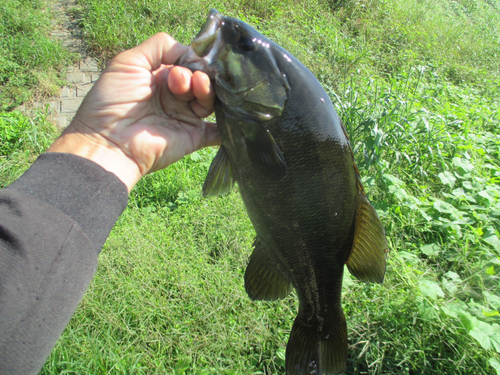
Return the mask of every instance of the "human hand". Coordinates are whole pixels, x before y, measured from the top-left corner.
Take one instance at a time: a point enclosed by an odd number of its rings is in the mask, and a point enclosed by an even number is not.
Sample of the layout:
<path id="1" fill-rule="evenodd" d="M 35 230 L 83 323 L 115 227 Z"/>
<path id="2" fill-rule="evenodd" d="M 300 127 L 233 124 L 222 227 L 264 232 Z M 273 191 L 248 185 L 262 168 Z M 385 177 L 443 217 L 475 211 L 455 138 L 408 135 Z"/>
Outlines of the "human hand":
<path id="1" fill-rule="evenodd" d="M 183 54 L 187 47 L 179 44 L 171 37 L 163 32 L 150 38 L 137 47 L 121 53 L 114 58 L 87 95 L 70 125 L 49 149 L 48 152 L 63 152 L 72 153 L 92 160 L 121 179 L 130 191 L 137 181 L 146 174 L 166 167 L 188 154 L 206 146 L 220 144 L 220 137 L 216 125 L 201 120 L 212 112 L 215 95 L 208 76 L 201 72 L 193 73 L 186 68 L 170 66 Z"/>

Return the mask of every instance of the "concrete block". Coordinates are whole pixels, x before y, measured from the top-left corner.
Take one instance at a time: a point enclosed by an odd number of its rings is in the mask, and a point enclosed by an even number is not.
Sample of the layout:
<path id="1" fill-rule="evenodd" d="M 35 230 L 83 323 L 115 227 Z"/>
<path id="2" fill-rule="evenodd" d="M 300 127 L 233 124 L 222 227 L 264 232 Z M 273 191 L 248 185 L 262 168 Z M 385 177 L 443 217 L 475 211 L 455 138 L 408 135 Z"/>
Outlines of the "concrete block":
<path id="1" fill-rule="evenodd" d="M 75 114 L 78 109 L 82 101 L 82 98 L 76 98 L 78 99 L 64 100 L 62 102 L 62 108 L 61 112 L 65 114 L 71 113 Z"/>
<path id="2" fill-rule="evenodd" d="M 69 67 L 67 71 L 69 72 L 67 73 L 78 72 L 79 72 L 79 67 L 77 66 L 72 66 L 70 67 Z"/>
<path id="3" fill-rule="evenodd" d="M 61 128 L 66 128 L 69 124 L 69 122 L 66 116 L 64 115 L 59 115 L 58 117 L 57 115 L 56 122 L 57 126 L 58 126 Z"/>
<path id="4" fill-rule="evenodd" d="M 97 63 L 97 61 L 91 58 L 88 58 L 80 62 L 80 69 L 81 71 L 92 72 L 98 72 L 99 70 Z"/>
<path id="5" fill-rule="evenodd" d="M 93 86 L 90 82 L 89 84 L 78 85 L 76 88 L 76 97 L 85 97 L 92 87 Z"/>
<path id="6" fill-rule="evenodd" d="M 57 101 L 51 101 L 47 102 L 44 102 L 43 108 L 45 109 L 48 105 L 48 108 L 49 112 L 55 112 L 59 111 L 60 105 L 61 104 Z"/>
<path id="7" fill-rule="evenodd" d="M 73 38 L 67 39 L 67 37 L 62 41 L 62 45 L 70 50 L 78 47 L 82 45 L 82 41 L 78 39 Z"/>
<path id="8" fill-rule="evenodd" d="M 60 95 L 61 99 L 72 99 L 76 96 L 75 94 L 75 90 L 67 86 L 61 89 L 61 91 Z"/>
<path id="9" fill-rule="evenodd" d="M 67 76 L 67 80 L 72 83 L 85 83 L 90 82 L 90 78 L 88 77 L 83 73 L 79 72 L 80 73 L 69 73 Z"/>
<path id="10" fill-rule="evenodd" d="M 91 81 L 94 82 L 98 80 L 100 76 L 100 73 L 93 73 L 91 76 Z"/>
<path id="11" fill-rule="evenodd" d="M 92 73 L 90 72 L 84 72 L 85 76 L 86 76 L 86 80 L 85 83 L 87 84 L 92 82 Z"/>
<path id="12" fill-rule="evenodd" d="M 71 34 L 67 31 L 65 30 L 54 30 L 56 31 L 52 31 L 51 36 L 56 39 L 65 39 Z"/>

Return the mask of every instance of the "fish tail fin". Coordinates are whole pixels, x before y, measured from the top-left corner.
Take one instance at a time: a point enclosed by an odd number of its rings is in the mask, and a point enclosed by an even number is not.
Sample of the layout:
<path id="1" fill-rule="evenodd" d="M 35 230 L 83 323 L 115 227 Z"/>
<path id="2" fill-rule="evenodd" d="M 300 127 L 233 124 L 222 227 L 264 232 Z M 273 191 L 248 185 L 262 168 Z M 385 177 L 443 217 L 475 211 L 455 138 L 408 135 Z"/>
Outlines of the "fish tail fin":
<path id="1" fill-rule="evenodd" d="M 341 308 L 340 313 L 335 320 L 323 323 L 320 329 L 316 326 L 309 325 L 298 315 L 294 323 L 287 346 L 286 353 L 286 375 L 293 375 L 315 374 L 316 375 L 339 374 L 345 371 L 347 363 L 347 330 L 345 317 Z"/>

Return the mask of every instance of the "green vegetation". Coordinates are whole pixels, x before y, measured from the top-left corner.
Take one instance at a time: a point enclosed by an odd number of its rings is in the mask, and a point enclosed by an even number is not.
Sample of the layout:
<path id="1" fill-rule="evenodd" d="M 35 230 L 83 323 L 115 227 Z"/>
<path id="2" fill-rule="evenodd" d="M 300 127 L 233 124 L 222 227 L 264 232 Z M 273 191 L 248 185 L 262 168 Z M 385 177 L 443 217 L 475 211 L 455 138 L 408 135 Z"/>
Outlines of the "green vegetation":
<path id="1" fill-rule="evenodd" d="M 35 161 L 37 157 L 49 147 L 58 135 L 58 131 L 52 123 L 47 120 L 47 113 L 39 111 L 30 118 L 17 111 L 12 112 L 0 112 L 0 188 L 7 186 L 18 178 Z"/>
<path id="2" fill-rule="evenodd" d="M 107 57 L 133 46 L 157 31 L 166 31 L 185 44 L 197 33 L 211 7 L 245 20 L 289 50 L 314 72 L 331 96 L 349 132 L 364 185 L 385 226 L 391 249 L 384 285 L 365 285 L 345 275 L 344 302 L 349 334 L 349 374 L 500 374 L 500 132 L 500 3 L 496 0 L 431 1 L 427 0 L 360 0 L 300 2 L 269 0 L 173 2 L 169 1 L 80 0 L 76 14 L 94 54 Z M 251 302 L 244 292 L 243 277 L 254 233 L 237 192 L 204 200 L 199 193 L 215 149 L 206 149 L 192 154 L 166 170 L 145 177 L 132 192 L 127 210 L 121 217 L 101 253 L 99 270 L 80 306 L 43 369 L 42 374 L 76 373 L 193 374 L 283 374 L 285 344 L 298 306 L 294 295 L 276 303 Z M 20 173 L 45 146 L 30 146 L 34 128 L 39 130 L 44 116 L 31 121 L 15 113 L 0 118 L 1 181 L 4 186 Z"/>
<path id="3" fill-rule="evenodd" d="M 60 42 L 50 38 L 50 31 L 54 28 L 50 7 L 50 2 L 46 0 L 5 0 L 0 7 L 0 111 L 11 110 L 22 103 L 32 99 L 56 94 L 64 81 L 61 71 L 77 57 L 61 47 Z"/>

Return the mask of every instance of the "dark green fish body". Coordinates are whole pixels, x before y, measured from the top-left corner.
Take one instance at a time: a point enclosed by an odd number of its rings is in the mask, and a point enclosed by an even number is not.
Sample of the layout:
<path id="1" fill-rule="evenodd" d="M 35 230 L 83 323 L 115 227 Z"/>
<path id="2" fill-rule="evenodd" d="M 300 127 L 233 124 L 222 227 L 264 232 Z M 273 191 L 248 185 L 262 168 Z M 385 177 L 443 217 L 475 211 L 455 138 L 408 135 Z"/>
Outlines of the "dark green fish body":
<path id="1" fill-rule="evenodd" d="M 245 276 L 245 289 L 253 300 L 273 300 L 285 297 L 295 287 L 299 299 L 299 312 L 294 324 L 287 347 L 286 360 L 287 374 L 336 374 L 344 371 L 347 360 L 347 329 L 341 302 L 343 271 L 346 263 L 353 274 L 364 281 L 383 282 L 387 247 L 381 223 L 365 196 L 345 130 L 328 96 L 313 74 L 290 54 L 242 22 L 212 11 L 206 25 L 192 44 L 192 50 L 179 60 L 181 65 L 205 71 L 213 79 L 217 92 L 216 119 L 222 136 L 223 144 L 212 164 L 204 186 L 204 195 L 213 195 L 229 191 L 236 180 L 257 236 Z"/>

